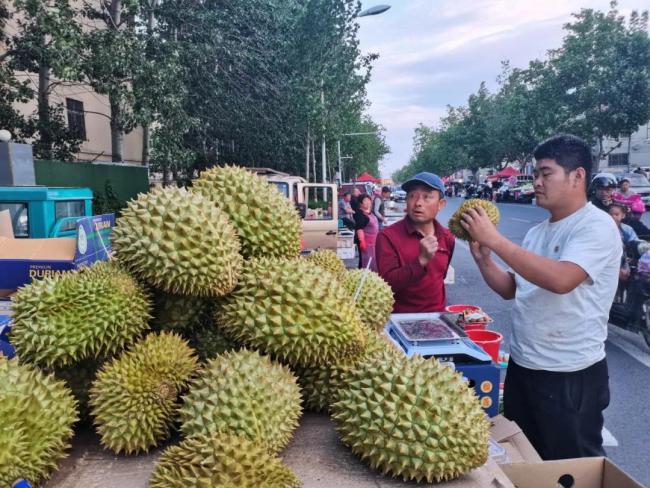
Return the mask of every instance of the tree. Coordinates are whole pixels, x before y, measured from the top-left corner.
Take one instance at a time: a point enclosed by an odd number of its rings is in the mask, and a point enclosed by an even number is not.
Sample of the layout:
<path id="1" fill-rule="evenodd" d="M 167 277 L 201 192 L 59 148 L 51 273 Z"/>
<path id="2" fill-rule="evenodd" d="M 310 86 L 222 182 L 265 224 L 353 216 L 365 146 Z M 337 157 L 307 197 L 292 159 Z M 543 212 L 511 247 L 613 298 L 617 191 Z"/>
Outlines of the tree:
<path id="1" fill-rule="evenodd" d="M 351 158 L 344 160 L 343 167 L 342 181 L 350 180 L 366 171 L 375 176 L 380 174 L 379 162 L 390 150 L 385 141 L 384 127 L 376 123 L 367 115 L 359 117 L 354 117 L 349 123 L 344 126 L 344 134 L 357 133 L 363 133 L 363 135 L 355 136 L 342 136 L 341 141 L 341 154 Z M 330 148 L 330 154 L 336 154 L 337 147 Z"/>
<path id="2" fill-rule="evenodd" d="M 18 33 L 7 40 L 8 49 L 1 58 L 8 63 L 2 68 L 5 72 L 3 79 L 18 89 L 14 92 L 17 96 L 10 103 L 37 99 L 37 117 L 31 116 L 21 120 L 14 118 L 14 124 L 21 139 L 33 139 L 35 156 L 45 159 L 69 159 L 78 149 L 81 142 L 79 135 L 69 130 L 65 122 L 62 105 L 51 103 L 50 98 L 54 89 L 69 80 L 73 75 L 77 66 L 77 55 L 81 29 L 75 22 L 70 20 L 75 14 L 69 0 L 14 0 L 17 16 Z M 23 71 L 38 75 L 38 83 L 36 91 L 26 83 L 15 85 L 15 71 Z"/>

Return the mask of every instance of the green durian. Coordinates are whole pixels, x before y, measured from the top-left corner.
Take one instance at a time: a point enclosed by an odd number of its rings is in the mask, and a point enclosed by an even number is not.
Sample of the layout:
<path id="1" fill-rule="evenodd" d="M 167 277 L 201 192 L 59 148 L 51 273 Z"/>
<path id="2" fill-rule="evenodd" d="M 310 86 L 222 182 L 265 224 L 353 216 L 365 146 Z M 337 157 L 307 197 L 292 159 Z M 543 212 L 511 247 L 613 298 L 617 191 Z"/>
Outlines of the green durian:
<path id="1" fill-rule="evenodd" d="M 33 483 L 38 483 L 48 477 L 59 461 L 66 456 L 66 450 L 73 435 L 73 426 L 77 419 L 76 403 L 69 389 L 60 381 L 31 365 L 18 363 L 17 359 L 8 360 L 0 354 L 0 486 L 11 487 L 16 480 L 24 478 Z"/>
<path id="2" fill-rule="evenodd" d="M 359 363 L 346 374 L 343 386 L 336 392 L 336 400 L 332 405 L 332 415 L 343 442 L 372 467 L 386 474 L 409 480 L 436 482 L 454 479 L 486 463 L 488 454 L 489 423 L 473 391 L 457 372 L 433 359 L 426 360 L 417 355 L 411 358 L 387 353 Z"/>
<path id="3" fill-rule="evenodd" d="M 461 225 L 461 218 L 464 213 L 471 209 L 479 206 L 484 209 L 491 222 L 495 225 L 499 224 L 500 216 L 499 210 L 496 205 L 492 202 L 480 199 L 470 199 L 465 201 L 464 201 L 448 221 L 448 229 L 458 238 L 467 241 L 472 241 L 471 237 L 465 229 Z"/>
<path id="4" fill-rule="evenodd" d="M 356 269 L 347 271 L 343 278 L 343 284 L 353 298 L 361 282 L 363 281 L 363 285 L 359 294 L 354 302 L 360 316 L 362 323 L 367 327 L 377 331 L 382 331 L 388 320 L 392 311 L 395 300 L 390 285 L 385 281 L 376 273 L 370 270 Z"/>
<path id="5" fill-rule="evenodd" d="M 242 266 L 239 239 L 226 214 L 218 209 L 206 198 L 179 188 L 169 187 L 154 189 L 130 201 L 117 220 L 112 239 L 117 258 L 137 275 L 156 288 L 171 294 L 198 296 L 220 296 L 229 293 L 236 285 Z"/>
<path id="6" fill-rule="evenodd" d="M 197 368 L 197 360 L 192 349 L 178 335 L 168 332 L 149 335 L 118 357 L 104 365 L 97 375 L 90 392 L 91 413 L 103 446 L 115 452 L 128 454 L 143 452 L 155 446 L 168 437 L 177 411 L 179 394 L 185 389 Z"/>
<path id="7" fill-rule="evenodd" d="M 345 263 L 339 258 L 335 251 L 328 249 L 319 249 L 306 256 L 304 259 L 327 271 L 337 278 L 342 279 L 345 277 L 346 269 Z"/>
<path id="8" fill-rule="evenodd" d="M 51 370 L 56 378 L 62 380 L 71 391 L 78 404 L 79 417 L 81 422 L 85 422 L 90 420 L 90 414 L 89 399 L 90 389 L 97 373 L 106 359 L 100 358 L 98 359 L 86 359 L 73 364 Z"/>
<path id="9" fill-rule="evenodd" d="M 207 197 L 220 209 L 227 214 L 239 233 L 242 245 L 242 253 L 245 258 L 258 257 L 275 257 L 292 258 L 300 254 L 302 225 L 298 212 L 290 201 L 265 179 L 243 168 L 234 166 L 212 167 L 201 173 L 200 177 L 193 182 L 193 191 Z"/>
<path id="10" fill-rule="evenodd" d="M 259 350 L 293 366 L 313 366 L 330 364 L 362 350 L 364 337 L 358 313 L 347 290 L 330 274 L 304 260 L 266 260 L 249 262 L 233 294 L 217 302 L 214 311 L 215 321 L 228 336 L 247 347 Z"/>
<path id="11" fill-rule="evenodd" d="M 212 435 L 218 433 L 231 433 L 260 443 L 273 453 L 278 452 L 288 443 L 297 425 L 301 412 L 301 395 L 295 376 L 284 366 L 274 363 L 267 357 L 260 355 L 256 352 L 243 349 L 235 352 L 227 352 L 210 360 L 193 381 L 180 409 L 181 430 L 187 437 L 199 434 Z"/>
<path id="12" fill-rule="evenodd" d="M 392 354 L 400 354 L 390 345 L 376 333 L 368 330 L 365 348 L 361 353 L 332 364 L 325 365 L 318 367 L 298 367 L 293 369 L 298 379 L 304 401 L 305 408 L 315 412 L 329 411 L 336 392 L 344 383 L 345 374 L 358 363 L 374 356 L 380 355 L 385 351 Z"/>
<path id="13" fill-rule="evenodd" d="M 178 445 L 167 448 L 160 457 L 149 482 L 149 488 L 299 488 L 302 484 L 298 479 L 282 462 L 278 457 L 269 453 L 263 445 L 239 436 L 224 433 L 211 436 L 201 434 L 184 440 Z"/>
<path id="14" fill-rule="evenodd" d="M 190 331 L 183 331 L 183 335 L 187 338 L 189 344 L 196 352 L 200 360 L 205 362 L 225 352 L 239 349 L 240 347 L 237 343 L 228 338 L 220 329 L 217 324 L 207 323 L 199 327 L 195 328 Z"/>
<path id="15" fill-rule="evenodd" d="M 76 363 L 82 360 L 98 358 L 116 353 L 136 340 L 148 328 L 151 306 L 148 295 L 140 284 L 114 262 L 100 262 L 89 267 L 36 281 L 19 289 L 12 301 L 13 320 L 14 324 L 11 334 L 11 339 L 21 360 L 47 367 L 59 367 Z"/>
<path id="16" fill-rule="evenodd" d="M 209 319 L 211 307 L 211 303 L 208 298 L 169 294 L 159 291 L 154 291 L 154 304 L 153 319 L 150 323 L 155 330 L 169 330 L 173 331 L 192 330 L 202 327 L 205 321 Z"/>

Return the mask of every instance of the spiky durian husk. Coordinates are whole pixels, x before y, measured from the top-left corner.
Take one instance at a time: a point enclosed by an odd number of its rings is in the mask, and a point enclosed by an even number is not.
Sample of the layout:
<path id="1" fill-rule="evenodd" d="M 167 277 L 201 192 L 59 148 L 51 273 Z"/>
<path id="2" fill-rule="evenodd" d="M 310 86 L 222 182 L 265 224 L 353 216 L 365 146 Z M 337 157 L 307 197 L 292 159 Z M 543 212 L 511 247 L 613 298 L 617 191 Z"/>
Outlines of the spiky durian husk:
<path id="1" fill-rule="evenodd" d="M 345 264 L 338 256 L 335 251 L 328 249 L 320 249 L 322 250 L 317 250 L 303 258 L 329 272 L 338 279 L 342 279 L 345 277 L 346 269 Z"/>
<path id="2" fill-rule="evenodd" d="M 345 376 L 354 366 L 360 362 L 381 354 L 385 351 L 391 354 L 401 354 L 396 351 L 383 339 L 372 331 L 368 331 L 366 345 L 363 352 L 359 354 L 335 363 L 318 367 L 292 368 L 297 376 L 306 408 L 315 412 L 329 411 L 336 392 L 344 383 Z"/>
<path id="3" fill-rule="evenodd" d="M 199 435 L 185 440 L 178 445 L 170 447 L 163 452 L 159 459 L 149 483 L 149 488 L 256 488 L 260 487 L 271 488 L 296 488 L 301 486 L 301 482 L 282 462 L 279 458 L 269 453 L 263 445 L 238 436 L 224 433 L 211 436 Z"/>
<path id="4" fill-rule="evenodd" d="M 195 328 L 190 331 L 184 331 L 184 337 L 186 337 L 190 345 L 196 352 L 201 361 L 205 362 L 225 352 L 236 350 L 240 348 L 238 344 L 227 337 L 216 324 L 211 323 L 207 323 L 199 327 Z"/>
<path id="5" fill-rule="evenodd" d="M 297 426 L 301 411 L 301 401 L 300 392 L 295 376 L 284 366 L 274 363 L 270 359 L 255 352 L 244 349 L 236 352 L 227 352 L 209 361 L 193 381 L 180 409 L 181 429 L 186 436 L 201 434 L 211 435 L 220 432 L 232 433 L 263 444 L 271 452 L 277 452 L 287 444 Z"/>
<path id="6" fill-rule="evenodd" d="M 382 279 L 377 273 L 369 270 L 356 269 L 347 271 L 343 279 L 344 286 L 353 297 L 365 274 L 366 276 L 361 291 L 355 303 L 362 322 L 366 326 L 377 331 L 382 331 L 388 320 L 392 311 L 394 303 L 394 299 L 392 290 L 389 284 Z"/>
<path id="7" fill-rule="evenodd" d="M 462 215 L 469 210 L 478 206 L 482 207 L 486 212 L 491 222 L 496 226 L 499 222 L 500 216 L 498 208 L 492 202 L 480 199 L 469 199 L 462 203 L 460 207 L 456 211 L 449 220 L 448 225 L 449 230 L 458 238 L 467 241 L 472 241 L 471 237 L 461 225 L 460 223 Z"/>
<path id="8" fill-rule="evenodd" d="M 36 484 L 47 477 L 65 455 L 73 432 L 72 426 L 77 421 L 76 403 L 70 391 L 62 382 L 30 365 L 18 363 L 17 359 L 9 360 L 0 355 L 0 486 L 9 487 L 18 479 L 25 478 Z"/>
<path id="9" fill-rule="evenodd" d="M 232 294 L 217 303 L 214 312 L 215 321 L 228 336 L 248 347 L 259 350 L 292 365 L 313 366 L 329 364 L 361 351 L 363 347 L 363 328 L 356 309 L 346 289 L 333 276 L 305 260 L 260 260 L 251 262 L 242 275 L 239 285 Z"/>
<path id="10" fill-rule="evenodd" d="M 63 367 L 53 369 L 52 371 L 55 377 L 65 382 L 66 385 L 71 391 L 78 404 L 79 419 L 82 423 L 90 420 L 90 414 L 89 399 L 90 389 L 97 373 L 106 359 L 102 358 L 98 359 L 88 359 Z"/>
<path id="11" fill-rule="evenodd" d="M 154 304 L 153 319 L 151 323 L 152 327 L 156 330 L 174 330 L 178 331 L 187 330 L 193 330 L 202 326 L 205 320 L 209 319 L 210 311 L 210 301 L 205 298 L 170 294 L 159 291 L 154 291 Z"/>
<path id="12" fill-rule="evenodd" d="M 174 294 L 198 296 L 220 296 L 229 293 L 236 285 L 242 264 L 239 239 L 226 214 L 218 209 L 206 198 L 179 188 L 169 187 L 155 189 L 129 202 L 114 228 L 112 240 L 118 259 L 123 262 L 137 275 L 158 289 Z"/>
<path id="13" fill-rule="evenodd" d="M 265 179 L 243 168 L 234 166 L 214 167 L 203 172 L 193 184 L 193 191 L 206 196 L 227 214 L 238 231 L 242 244 L 242 253 L 245 258 L 258 257 L 297 257 L 300 252 L 301 221 L 298 213 L 290 201 Z"/>
<path id="14" fill-rule="evenodd" d="M 101 262 L 80 270 L 68 272 L 52 278 L 44 278 L 19 289 L 12 301 L 13 323 L 11 339 L 21 360 L 38 364 L 47 367 L 60 367 L 80 361 L 114 354 L 133 342 L 148 328 L 151 306 L 148 296 L 141 285 L 114 262 Z"/>
<path id="15" fill-rule="evenodd" d="M 149 335 L 119 357 L 108 363 L 99 371 L 90 392 L 91 413 L 94 418 L 94 423 L 103 445 L 117 453 L 139 453 L 155 446 L 169 435 L 177 409 L 179 394 L 184 390 L 197 367 L 197 360 L 191 348 L 178 335 L 168 332 Z"/>
<path id="16" fill-rule="evenodd" d="M 409 359 L 402 355 L 385 354 L 359 363 L 345 377 L 345 385 L 336 392 L 337 399 L 332 406 L 333 418 L 344 443 L 350 446 L 353 452 L 384 473 L 410 480 L 442 481 L 456 478 L 486 462 L 488 454 L 489 423 L 474 393 L 458 373 L 432 359 L 425 360 L 418 355 Z"/>

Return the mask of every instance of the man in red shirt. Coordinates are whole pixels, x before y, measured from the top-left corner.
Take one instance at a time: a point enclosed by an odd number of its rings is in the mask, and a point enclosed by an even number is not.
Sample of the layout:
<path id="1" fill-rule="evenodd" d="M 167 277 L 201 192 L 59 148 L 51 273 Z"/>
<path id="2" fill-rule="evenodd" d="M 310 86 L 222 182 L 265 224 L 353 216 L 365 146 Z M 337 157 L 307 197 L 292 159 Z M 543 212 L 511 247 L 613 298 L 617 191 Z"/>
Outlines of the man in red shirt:
<path id="1" fill-rule="evenodd" d="M 455 244 L 455 237 L 435 219 L 437 215 L 446 205 L 444 184 L 438 176 L 432 173 L 423 172 L 417 174 L 402 185 L 402 189 L 407 192 L 406 203 L 406 217 L 398 222 L 382 230 L 377 237 L 376 246 L 376 257 L 379 274 L 389 283 L 394 293 L 395 301 L 393 312 L 398 313 L 442 312 L 446 304 L 444 281 L 453 253 Z"/>

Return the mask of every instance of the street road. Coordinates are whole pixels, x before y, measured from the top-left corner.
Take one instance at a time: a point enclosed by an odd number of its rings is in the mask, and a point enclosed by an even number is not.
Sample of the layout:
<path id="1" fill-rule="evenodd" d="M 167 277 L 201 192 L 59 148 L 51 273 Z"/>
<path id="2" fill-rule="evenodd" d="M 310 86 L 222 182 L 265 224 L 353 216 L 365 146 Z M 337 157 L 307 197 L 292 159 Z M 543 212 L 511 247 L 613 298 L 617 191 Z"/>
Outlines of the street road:
<path id="1" fill-rule="evenodd" d="M 648 453 L 650 444 L 650 350 L 641 337 L 610 325 L 609 338 L 606 344 L 610 378 L 611 402 L 605 413 L 605 442 L 608 456 L 643 485 L 650 486 L 650 466 Z M 502 300 L 485 285 L 471 256 L 466 242 L 458 241 L 452 262 L 455 272 L 455 284 L 448 286 L 448 302 L 480 305 L 494 320 L 491 328 L 503 334 L 506 351 L 512 325 L 510 313 L 512 302 Z M 498 204 L 501 213 L 500 232 L 520 245 L 528 229 L 546 218 L 548 214 L 545 210 L 535 206 L 518 204 Z M 464 200 L 453 197 L 438 218 L 446 226 L 447 220 Z"/>

